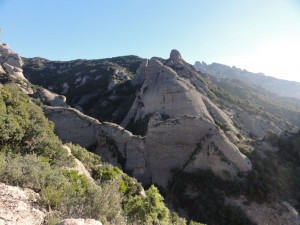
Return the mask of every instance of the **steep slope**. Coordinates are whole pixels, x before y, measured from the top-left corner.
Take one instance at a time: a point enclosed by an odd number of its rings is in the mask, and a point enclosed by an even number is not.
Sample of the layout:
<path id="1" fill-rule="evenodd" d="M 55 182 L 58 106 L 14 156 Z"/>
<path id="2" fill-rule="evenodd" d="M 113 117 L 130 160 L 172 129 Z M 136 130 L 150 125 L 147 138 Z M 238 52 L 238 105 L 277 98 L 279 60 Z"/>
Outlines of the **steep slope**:
<path id="1" fill-rule="evenodd" d="M 221 78 L 237 79 L 245 82 L 251 84 L 255 85 L 264 89 L 282 96 L 296 98 L 300 99 L 300 83 L 297 82 L 284 80 L 265 75 L 262 73 L 254 73 L 234 67 L 229 67 L 229 66 L 217 63 L 213 63 L 208 65 L 204 62 L 196 61 L 194 67 L 199 71 L 203 73 L 212 75 Z"/>
<path id="2" fill-rule="evenodd" d="M 68 104 L 84 112 L 89 115 L 101 120 L 110 121 L 119 123 L 122 121 L 134 99 L 136 88 L 129 82 L 125 82 L 131 79 L 142 59 L 136 56 L 126 56 L 96 60 L 75 60 L 66 62 L 62 61 L 51 61 L 41 58 L 35 58 L 31 59 L 23 58 L 24 62 L 24 72 L 28 80 L 34 84 L 42 86 L 47 89 L 56 93 L 66 96 Z"/>

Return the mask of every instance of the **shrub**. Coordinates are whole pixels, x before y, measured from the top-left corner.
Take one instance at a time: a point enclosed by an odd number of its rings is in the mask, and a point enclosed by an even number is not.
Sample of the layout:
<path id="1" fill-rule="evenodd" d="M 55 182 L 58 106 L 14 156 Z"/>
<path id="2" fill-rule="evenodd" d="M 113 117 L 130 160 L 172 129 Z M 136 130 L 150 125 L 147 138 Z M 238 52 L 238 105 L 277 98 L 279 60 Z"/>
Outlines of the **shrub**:
<path id="1" fill-rule="evenodd" d="M 51 164 L 56 164 L 61 166 L 70 164 L 72 163 L 72 159 L 68 157 L 67 152 L 62 147 L 61 141 L 57 138 L 53 132 L 53 124 L 46 119 L 41 108 L 31 103 L 29 97 L 22 93 L 18 88 L 11 84 L 0 87 L 0 151 L 8 151 L 21 154 L 36 154 L 48 158 Z"/>
<path id="2" fill-rule="evenodd" d="M 125 206 L 125 211 L 131 220 L 138 221 L 139 224 L 168 224 L 170 221 L 170 213 L 168 209 L 163 202 L 163 197 L 159 193 L 156 187 L 152 185 L 146 192 L 146 197 L 139 195 L 133 196 L 135 197 L 130 197 L 128 201 Z"/>

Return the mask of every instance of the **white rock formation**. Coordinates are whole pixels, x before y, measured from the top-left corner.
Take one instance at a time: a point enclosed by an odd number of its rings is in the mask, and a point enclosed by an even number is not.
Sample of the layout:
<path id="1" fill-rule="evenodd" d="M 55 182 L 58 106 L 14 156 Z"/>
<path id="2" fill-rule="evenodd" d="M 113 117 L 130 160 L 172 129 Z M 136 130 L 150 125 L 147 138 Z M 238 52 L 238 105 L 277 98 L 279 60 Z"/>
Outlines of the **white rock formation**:
<path id="1" fill-rule="evenodd" d="M 213 119 L 208 112 L 199 92 L 191 85 L 189 81 L 178 76 L 174 70 L 164 65 L 156 59 L 149 60 L 146 70 L 146 78 L 139 94 L 132 108 L 125 119 L 122 123 L 122 126 L 126 127 L 131 119 L 135 122 L 143 118 L 147 115 L 157 112 L 175 118 L 182 115 L 189 115 L 203 117 L 213 122 Z"/>
<path id="2" fill-rule="evenodd" d="M 36 92 L 35 95 L 35 97 L 41 98 L 46 103 L 52 106 L 66 106 L 66 97 L 61 95 L 58 95 L 46 89 L 42 88 L 41 90 Z"/>
<path id="3" fill-rule="evenodd" d="M 70 170 L 74 170 L 78 171 L 78 174 L 86 176 L 90 181 L 94 183 L 94 179 L 91 176 L 89 172 L 85 167 L 82 162 L 75 157 L 74 157 L 75 162 L 75 166 L 70 168 L 66 168 Z M 72 151 L 71 150 L 67 145 L 63 145 L 63 148 L 67 150 L 69 156 L 72 155 Z"/>
<path id="4" fill-rule="evenodd" d="M 29 189 L 25 189 L 17 187 L 6 185 L 4 183 L 0 183 L 0 225 L 43 225 L 46 215 L 46 211 L 44 211 L 39 207 L 38 207 L 32 203 L 32 197 L 37 198 L 38 194 Z"/>
<path id="5" fill-rule="evenodd" d="M 145 183 L 156 183 L 165 187 L 170 177 L 172 169 L 177 168 L 188 171 L 193 171 L 199 169 L 210 169 L 220 176 L 226 178 L 234 177 L 237 172 L 251 170 L 251 164 L 247 157 L 240 153 L 238 149 L 230 140 L 234 140 L 237 131 L 233 125 L 231 119 L 205 96 L 198 91 L 200 87 L 205 94 L 205 86 L 201 83 L 201 79 L 197 77 L 197 82 L 191 83 L 193 75 L 198 76 L 191 66 L 183 61 L 179 52 L 174 49 L 165 65 L 155 59 L 144 62 L 138 70 L 140 78 L 134 78 L 144 83 L 130 111 L 122 123 L 124 127 L 130 123 L 137 127 L 142 123 L 146 124 L 147 131 L 145 137 L 137 136 L 127 131 L 122 127 L 112 123 L 102 123 L 85 115 L 74 109 L 58 107 L 45 107 L 45 113 L 49 119 L 55 123 L 55 131 L 62 140 L 80 144 L 84 147 L 91 147 L 106 160 L 132 173 L 136 178 Z M 224 132 L 215 124 L 215 120 L 227 125 L 231 131 L 229 140 Z"/>
<path id="6" fill-rule="evenodd" d="M 26 79 L 23 74 L 22 65 L 23 67 L 23 62 L 20 56 L 12 51 L 7 44 L 0 44 L 0 74 L 3 74 L 3 69 L 12 76 L 19 79 L 26 80 Z"/>
<path id="7" fill-rule="evenodd" d="M 239 151 L 235 145 L 231 143 L 224 133 L 208 119 L 200 117 L 186 115 L 174 119 L 170 119 L 163 121 L 159 118 L 152 117 L 148 125 L 148 130 L 145 139 L 145 147 L 148 157 L 148 162 L 150 173 L 152 178 L 152 182 L 165 186 L 170 176 L 170 170 L 174 167 L 188 171 L 193 171 L 199 169 L 209 169 L 213 171 L 218 175 L 225 178 L 230 174 L 233 176 L 239 171 L 248 171 L 251 167 L 251 162 L 242 154 Z"/>
<path id="8" fill-rule="evenodd" d="M 63 142 L 70 142 L 79 144 L 82 146 L 87 148 L 93 145 L 95 146 L 95 153 L 99 154 L 105 160 L 124 169 L 132 171 L 133 176 L 141 181 L 145 181 L 149 180 L 149 174 L 146 173 L 146 161 L 144 149 L 144 142 L 143 137 L 132 135 L 132 133 L 117 125 L 112 123 L 101 123 L 96 119 L 86 116 L 76 109 L 60 107 L 45 107 L 44 110 L 45 114 L 55 125 L 55 132 Z"/>
<path id="9" fill-rule="evenodd" d="M 5 71 L 1 65 L 0 66 L 0 75 L 5 74 Z"/>

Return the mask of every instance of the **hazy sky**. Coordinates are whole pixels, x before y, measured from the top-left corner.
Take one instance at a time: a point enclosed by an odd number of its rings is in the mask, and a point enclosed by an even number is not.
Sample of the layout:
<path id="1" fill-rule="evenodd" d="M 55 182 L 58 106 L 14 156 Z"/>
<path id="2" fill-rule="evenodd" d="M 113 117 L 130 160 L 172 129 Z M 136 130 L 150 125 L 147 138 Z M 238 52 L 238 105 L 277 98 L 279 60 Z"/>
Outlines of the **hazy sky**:
<path id="1" fill-rule="evenodd" d="M 197 60 L 209 63 L 216 62 L 232 65 L 255 72 L 260 72 L 285 79 L 300 81 L 300 0 L 294 0 L 0 0 L 0 26 L 3 30 L 2 37 L 3 42 L 7 42 L 14 50 L 23 56 L 28 57 L 38 56 L 58 60 L 66 60 L 80 58 L 101 58 L 132 54 L 147 58 L 154 56 L 167 58 L 171 49 L 178 49 L 186 61 L 193 63 Z"/>

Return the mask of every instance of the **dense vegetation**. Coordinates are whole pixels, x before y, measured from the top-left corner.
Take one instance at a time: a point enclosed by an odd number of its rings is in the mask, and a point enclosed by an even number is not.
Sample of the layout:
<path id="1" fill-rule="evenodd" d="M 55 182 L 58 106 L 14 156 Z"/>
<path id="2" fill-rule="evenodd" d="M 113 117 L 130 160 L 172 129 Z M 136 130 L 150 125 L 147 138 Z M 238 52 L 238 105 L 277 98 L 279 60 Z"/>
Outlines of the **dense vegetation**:
<path id="1" fill-rule="evenodd" d="M 131 83 L 126 81 L 131 78 L 136 71 L 143 59 L 136 56 L 125 56 L 95 60 L 75 60 L 67 62 L 51 61 L 39 58 L 29 59 L 25 59 L 24 73 L 29 81 L 37 85 L 40 85 L 47 89 L 50 87 L 55 93 L 63 93 L 67 98 L 68 104 L 74 107 L 80 106 L 86 114 L 100 120 L 114 122 L 119 124 L 124 118 L 132 104 L 135 98 L 135 94 L 138 88 L 131 85 Z M 111 90 L 109 88 L 111 80 L 116 81 L 116 87 Z M 116 71 L 123 72 L 123 76 L 116 75 Z M 67 92 L 63 92 L 66 84 L 69 87 Z"/>
<path id="2" fill-rule="evenodd" d="M 156 187 L 152 186 L 144 192 L 142 186 L 134 179 L 125 174 L 119 169 L 101 161 L 100 157 L 93 154 L 78 145 L 68 144 L 73 155 L 68 154 L 61 142 L 53 132 L 53 124 L 46 119 L 41 108 L 33 103 L 28 96 L 24 94 L 13 84 L 0 85 L 0 181 L 13 185 L 30 188 L 39 193 L 38 203 L 46 207 L 49 211 L 48 224 L 56 224 L 60 219 L 71 217 L 92 218 L 101 220 L 105 224 L 186 224 L 185 220 L 181 218 L 175 213 L 171 213 L 164 203 L 163 198 Z M 76 164 L 74 156 L 81 161 L 92 175 L 93 180 L 72 169 Z M 189 224 L 198 224 L 194 221 Z"/>

